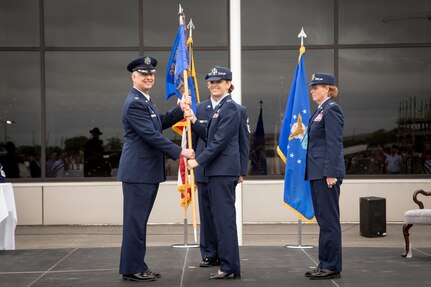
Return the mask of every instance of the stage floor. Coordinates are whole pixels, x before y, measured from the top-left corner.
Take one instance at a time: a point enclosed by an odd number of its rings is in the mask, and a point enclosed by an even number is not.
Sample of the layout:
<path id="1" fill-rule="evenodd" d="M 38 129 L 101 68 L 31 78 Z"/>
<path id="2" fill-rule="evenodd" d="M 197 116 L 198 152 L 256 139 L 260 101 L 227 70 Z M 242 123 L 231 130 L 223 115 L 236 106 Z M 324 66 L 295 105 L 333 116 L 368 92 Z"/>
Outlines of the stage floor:
<path id="1" fill-rule="evenodd" d="M 317 259 L 317 248 L 307 249 L 293 249 L 282 246 L 272 247 L 245 246 L 240 248 L 242 275 L 241 280 L 208 280 L 209 274 L 215 272 L 216 268 L 199 268 L 200 253 L 198 248 L 174 248 L 166 247 L 149 247 L 147 251 L 147 263 L 151 269 L 162 274 L 162 278 L 152 282 L 125 282 L 118 273 L 119 254 L 121 250 L 117 247 L 104 248 L 32 249 L 8 251 L 0 251 L 0 287 L 83 287 L 136 286 L 140 285 L 155 286 L 260 286 L 393 286 L 428 286 L 431 281 L 431 248 L 414 248 L 412 258 L 401 258 L 401 248 L 343 247 L 343 270 L 341 279 L 314 281 L 304 277 L 304 272 L 315 267 Z"/>

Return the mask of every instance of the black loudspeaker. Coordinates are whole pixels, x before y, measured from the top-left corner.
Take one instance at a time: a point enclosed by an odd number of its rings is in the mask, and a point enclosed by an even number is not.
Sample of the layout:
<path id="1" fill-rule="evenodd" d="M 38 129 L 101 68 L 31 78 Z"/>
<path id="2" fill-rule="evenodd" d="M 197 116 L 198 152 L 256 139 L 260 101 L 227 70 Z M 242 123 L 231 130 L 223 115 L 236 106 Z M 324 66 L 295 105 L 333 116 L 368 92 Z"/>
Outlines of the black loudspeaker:
<path id="1" fill-rule="evenodd" d="M 366 237 L 379 237 L 386 236 L 386 199 L 378 197 L 360 197 L 360 235 Z"/>

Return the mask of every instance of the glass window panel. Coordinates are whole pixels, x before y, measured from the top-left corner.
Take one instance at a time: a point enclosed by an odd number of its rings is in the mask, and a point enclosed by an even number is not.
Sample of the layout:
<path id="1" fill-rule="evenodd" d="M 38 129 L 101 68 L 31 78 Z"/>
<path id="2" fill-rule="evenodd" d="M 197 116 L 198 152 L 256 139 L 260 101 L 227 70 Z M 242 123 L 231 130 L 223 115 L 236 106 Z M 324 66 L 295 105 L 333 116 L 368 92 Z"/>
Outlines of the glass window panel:
<path id="1" fill-rule="evenodd" d="M 181 2 L 186 18 L 187 24 L 191 17 L 196 28 L 193 32 L 193 37 L 195 45 L 202 46 L 224 46 L 228 44 L 228 1 L 194 0 L 185 0 Z M 167 0 L 144 0 L 143 4 L 144 16 L 144 47 L 158 47 L 163 46 L 172 47 L 179 23 L 178 14 L 178 2 L 174 2 Z"/>
<path id="2" fill-rule="evenodd" d="M 242 57 L 243 57 L 242 70 L 242 104 L 247 107 L 252 135 L 251 143 L 253 143 L 253 135 L 255 131 L 260 109 L 260 100 L 263 100 L 263 118 L 265 134 L 265 139 L 267 159 L 267 169 L 269 175 L 279 175 L 284 173 L 282 162 L 276 152 L 276 147 L 278 143 L 278 137 L 281 123 L 286 106 L 294 73 L 298 59 L 299 51 L 288 51 L 273 50 L 269 51 L 244 51 Z M 333 73 L 334 54 L 332 50 L 307 50 L 305 57 L 305 66 L 307 73 L 307 77 L 311 79 L 311 74 L 316 71 Z M 312 111 L 316 108 L 313 104 L 309 104 Z M 253 146 L 250 151 L 253 152 Z"/>
<path id="3" fill-rule="evenodd" d="M 54 160 L 56 155 L 63 153 L 66 171 L 60 176 L 83 176 L 83 146 L 85 141 L 90 135 L 89 130 L 97 127 L 104 133 L 101 137 L 105 145 L 105 154 L 109 155 L 111 166 L 111 176 L 116 176 L 118 165 L 119 149 L 106 146 L 112 140 L 123 142 L 123 132 L 121 124 L 121 108 L 124 100 L 132 86 L 130 75 L 126 70 L 127 63 L 139 55 L 129 52 L 47 52 L 46 60 L 47 136 L 47 160 Z M 144 54 L 154 56 L 158 61 L 156 83 L 151 92 L 152 98 L 161 112 L 165 112 L 176 105 L 177 98 L 172 97 L 166 102 L 165 97 L 165 77 L 167 64 L 170 52 L 166 51 L 161 52 L 148 51 Z M 206 85 L 202 78 L 212 65 L 218 64 L 227 65 L 228 52 L 195 52 L 196 65 L 200 89 L 205 94 Z M 167 160 L 168 175 L 176 175 L 179 163 Z M 179 143 L 181 138 L 168 128 L 164 133 L 171 139 Z M 47 161 L 47 167 L 51 166 Z"/>
<path id="4" fill-rule="evenodd" d="M 398 145 L 403 159 L 399 173 L 409 173 L 418 174 L 426 172 L 424 163 L 431 150 L 431 128 L 430 124 L 431 102 L 431 48 L 400 48 L 398 49 L 382 49 L 340 50 L 339 54 L 340 74 L 339 80 L 340 86 L 340 95 L 339 100 L 345 115 L 345 126 L 344 131 L 345 147 L 349 147 L 349 151 L 346 155 L 347 169 L 350 174 L 375 174 L 388 173 L 388 163 L 385 167 L 385 153 L 389 155 L 392 145 Z"/>
<path id="5" fill-rule="evenodd" d="M 13 162 L 18 163 L 19 173 L 13 172 L 13 176 L 7 175 L 7 177 L 31 177 L 29 166 L 34 172 L 32 177 L 40 177 L 40 167 L 38 174 L 37 170 L 40 163 L 40 120 L 41 116 L 40 95 L 40 65 L 38 52 L 0 52 L 0 122 L 1 126 L 0 133 L 0 157 L 4 166 L 6 166 L 4 155 L 6 155 L 6 143 L 12 142 L 16 149 Z"/>
<path id="6" fill-rule="evenodd" d="M 319 0 L 307 0 L 303 1 L 287 0 L 269 0 L 265 1 L 255 0 L 242 1 L 241 11 L 242 13 L 242 44 L 246 46 L 251 45 L 298 45 L 300 42 L 297 36 L 303 26 L 307 37 L 304 44 L 332 44 L 334 40 L 333 25 L 334 12 L 333 1 Z"/>
<path id="7" fill-rule="evenodd" d="M 19 1 L 0 1 L 0 46 L 39 46 L 39 1 L 29 0 L 23 0 Z"/>
<path id="8" fill-rule="evenodd" d="M 431 12 L 431 1 L 427 0 L 408 1 L 400 0 L 384 0 L 380 1 L 368 0 L 353 0 L 349 1 L 339 1 L 339 42 L 343 44 L 390 43 L 431 42 L 431 24 L 430 20 Z"/>
<path id="9" fill-rule="evenodd" d="M 138 0 L 124 0 L 120 1 L 112 0 L 76 0 L 72 1 L 64 0 L 45 0 L 45 42 L 46 46 L 112 46 L 120 47 L 125 46 L 138 46 L 139 40 Z"/>
<path id="10" fill-rule="evenodd" d="M 121 111 L 124 99 L 131 87 L 130 73 L 126 69 L 126 64 L 138 54 L 133 52 L 46 52 L 46 126 L 47 160 L 54 158 L 61 152 L 65 166 L 65 171 L 51 176 L 82 176 L 83 168 L 83 149 L 85 140 L 89 138 L 91 129 L 98 127 L 103 134 L 100 139 L 104 142 L 105 149 L 104 156 L 109 159 L 111 166 L 111 176 L 116 176 L 119 157 L 123 140 L 123 133 L 121 123 Z"/>

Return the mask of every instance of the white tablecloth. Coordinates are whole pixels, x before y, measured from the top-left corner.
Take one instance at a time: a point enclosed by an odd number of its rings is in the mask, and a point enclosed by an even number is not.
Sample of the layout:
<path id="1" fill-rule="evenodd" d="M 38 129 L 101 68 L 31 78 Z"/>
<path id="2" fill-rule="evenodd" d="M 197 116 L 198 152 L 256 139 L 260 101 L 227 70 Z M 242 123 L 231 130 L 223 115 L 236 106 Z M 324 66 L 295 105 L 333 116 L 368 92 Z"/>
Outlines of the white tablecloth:
<path id="1" fill-rule="evenodd" d="M 2 183 L 0 186 L 0 250 L 11 250 L 15 249 L 15 230 L 17 222 L 17 218 L 16 209 L 13 190 L 11 183 Z"/>

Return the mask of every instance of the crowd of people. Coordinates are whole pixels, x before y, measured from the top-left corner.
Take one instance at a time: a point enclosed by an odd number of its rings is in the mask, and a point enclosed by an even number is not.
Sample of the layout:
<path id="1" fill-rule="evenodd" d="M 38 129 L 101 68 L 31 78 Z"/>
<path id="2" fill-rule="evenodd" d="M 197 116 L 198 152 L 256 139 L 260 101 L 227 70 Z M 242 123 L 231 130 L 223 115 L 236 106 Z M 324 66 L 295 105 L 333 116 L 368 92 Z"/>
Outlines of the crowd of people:
<path id="1" fill-rule="evenodd" d="M 364 150 L 354 153 L 345 155 L 346 169 L 347 174 L 372 174 L 376 175 L 383 174 L 391 175 L 404 174 L 431 174 L 431 147 L 420 148 L 418 149 L 408 145 L 392 144 L 385 146 L 381 144 L 377 146 L 371 146 L 364 148 Z"/>
<path id="2" fill-rule="evenodd" d="M 45 167 L 45 176 L 51 178 L 76 176 L 93 177 L 111 177 L 112 166 L 117 167 L 118 165 L 114 154 L 108 155 L 102 140 L 98 137 L 103 133 L 96 127 L 89 131 L 92 136 L 85 141 L 77 151 L 71 153 L 56 147 L 48 149 Z M 17 148 L 13 142 L 10 141 L 5 144 L 4 148 L 5 152 L 0 155 L 0 162 L 3 166 L 3 170 L 7 178 L 40 178 L 42 174 L 41 169 L 40 152 L 37 152 L 35 147 L 25 147 Z"/>

